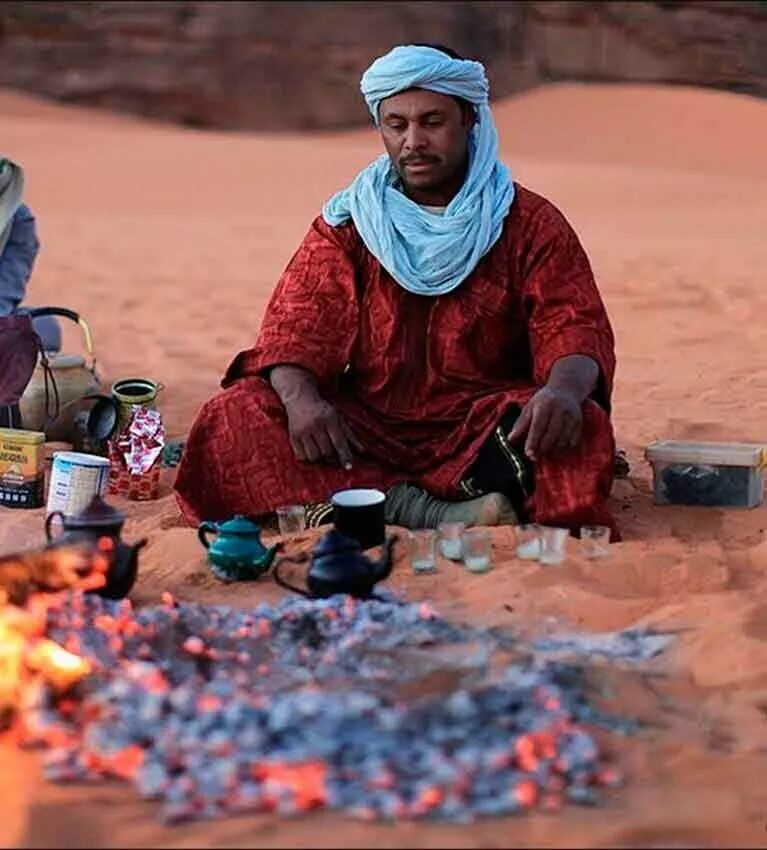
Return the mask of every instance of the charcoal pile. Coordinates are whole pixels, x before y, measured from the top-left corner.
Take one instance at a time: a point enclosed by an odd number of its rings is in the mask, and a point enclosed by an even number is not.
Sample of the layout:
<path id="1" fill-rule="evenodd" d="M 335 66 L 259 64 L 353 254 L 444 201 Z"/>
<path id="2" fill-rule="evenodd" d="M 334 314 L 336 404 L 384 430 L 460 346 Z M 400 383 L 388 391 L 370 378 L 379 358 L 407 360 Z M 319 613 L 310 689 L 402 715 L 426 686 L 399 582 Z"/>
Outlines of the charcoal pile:
<path id="1" fill-rule="evenodd" d="M 73 592 L 48 612 L 47 636 L 90 661 L 95 672 L 64 697 L 44 693 L 23 711 L 21 735 L 25 744 L 46 746 L 46 775 L 56 782 L 118 777 L 132 781 L 142 797 L 161 801 L 165 821 L 219 817 L 247 811 L 293 814 L 324 806 L 366 819 L 430 818 L 466 822 L 483 815 L 506 815 L 539 807 L 554 811 L 566 803 L 595 804 L 603 788 L 620 783 L 619 773 L 602 759 L 595 740 L 585 726 L 602 717 L 585 698 L 578 668 L 536 658 L 519 650 L 508 637 L 493 631 L 454 624 L 438 616 L 427 604 L 404 604 L 393 598 L 359 601 L 339 596 L 324 600 L 290 599 L 275 607 L 261 605 L 252 610 L 178 603 L 166 594 L 162 605 L 134 611 L 129 604 Z"/>

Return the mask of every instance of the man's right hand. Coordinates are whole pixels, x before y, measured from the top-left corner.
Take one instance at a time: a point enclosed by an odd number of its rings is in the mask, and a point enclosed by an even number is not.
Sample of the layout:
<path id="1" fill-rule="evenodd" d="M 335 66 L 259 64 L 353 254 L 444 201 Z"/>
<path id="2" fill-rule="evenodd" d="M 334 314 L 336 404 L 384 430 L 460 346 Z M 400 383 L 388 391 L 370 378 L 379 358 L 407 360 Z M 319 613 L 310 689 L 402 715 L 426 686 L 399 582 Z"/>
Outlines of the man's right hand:
<path id="1" fill-rule="evenodd" d="M 362 447 L 341 415 L 334 406 L 321 398 L 310 400 L 298 400 L 286 406 L 288 420 L 290 441 L 296 456 L 300 461 L 315 462 L 322 460 L 330 462 L 338 461 L 345 469 L 351 469 L 353 461 L 352 450 L 362 451 Z"/>
<path id="2" fill-rule="evenodd" d="M 286 364 L 275 366 L 271 371 L 269 380 L 284 405 L 288 418 L 289 437 L 295 454 L 300 461 L 315 462 L 322 460 L 333 462 L 337 460 L 346 470 L 352 467 L 352 449 L 363 452 L 363 448 L 337 409 L 320 396 L 314 376 L 303 368 Z"/>

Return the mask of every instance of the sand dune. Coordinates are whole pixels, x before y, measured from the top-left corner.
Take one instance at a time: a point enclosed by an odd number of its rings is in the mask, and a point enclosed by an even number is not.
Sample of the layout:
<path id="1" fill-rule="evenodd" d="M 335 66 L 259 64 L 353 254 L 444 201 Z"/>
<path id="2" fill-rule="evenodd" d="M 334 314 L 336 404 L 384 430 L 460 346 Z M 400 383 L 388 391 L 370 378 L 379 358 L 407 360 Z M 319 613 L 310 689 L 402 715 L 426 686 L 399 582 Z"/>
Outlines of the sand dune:
<path id="1" fill-rule="evenodd" d="M 747 512 L 653 507 L 643 448 L 654 437 L 767 441 L 767 347 L 765 337 L 767 246 L 767 103 L 741 96 L 685 88 L 555 85 L 494 104 L 504 156 L 518 180 L 558 202 L 585 241 L 616 329 L 619 361 L 615 406 L 616 432 L 633 465 L 631 479 L 616 483 L 613 502 L 627 539 L 599 566 L 574 555 L 562 569 L 546 570 L 512 560 L 508 532 L 496 532 L 497 569 L 481 578 L 447 566 L 437 578 L 415 580 L 402 562 L 389 584 L 415 598 L 429 598 L 443 611 L 532 633 L 557 622 L 595 630 L 620 628 L 639 622 L 686 629 L 665 661 L 664 699 L 627 693 L 623 700 L 659 722 L 657 731 L 618 746 L 631 783 L 603 809 L 480 824 L 467 829 L 430 826 L 363 827 L 332 816 L 285 823 L 262 817 L 163 830 L 154 822 L 154 807 L 136 803 L 126 789 L 57 789 L 42 784 L 36 757 L 0 750 L 19 777 L 2 829 L 2 843 L 30 846 L 253 846 L 495 846 L 524 843 L 539 846 L 764 846 L 767 788 L 762 780 L 767 742 L 767 548 L 765 508 Z M 0 92 L 2 152 L 23 162 L 28 172 L 28 200 L 38 215 L 43 246 L 30 295 L 35 303 L 64 303 L 83 312 L 93 327 L 100 367 L 106 380 L 138 372 L 165 382 L 162 409 L 172 435 L 184 434 L 201 402 L 214 392 L 231 355 L 252 341 L 271 288 L 322 201 L 380 151 L 372 130 L 305 136 L 208 133 L 42 102 L 10 92 Z M 149 536 L 135 595 L 142 602 L 169 588 L 181 598 L 241 602 L 280 597 L 269 581 L 248 589 L 220 586 L 209 576 L 193 531 L 181 526 L 166 474 L 160 503 L 131 505 L 126 537 Z M 42 541 L 40 513 L 0 511 L 0 552 Z M 77 333 L 67 328 L 67 346 L 77 349 Z"/>

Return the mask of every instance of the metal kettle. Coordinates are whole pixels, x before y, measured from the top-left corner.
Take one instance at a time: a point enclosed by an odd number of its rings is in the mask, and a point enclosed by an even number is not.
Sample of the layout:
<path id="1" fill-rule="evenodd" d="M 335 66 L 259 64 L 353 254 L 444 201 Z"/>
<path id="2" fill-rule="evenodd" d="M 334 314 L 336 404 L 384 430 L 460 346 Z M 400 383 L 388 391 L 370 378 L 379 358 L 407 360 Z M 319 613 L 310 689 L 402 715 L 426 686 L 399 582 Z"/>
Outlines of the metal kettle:
<path id="1" fill-rule="evenodd" d="M 82 543 L 97 545 L 102 538 L 110 538 L 111 546 L 107 547 L 110 562 L 106 586 L 97 592 L 106 598 L 117 599 L 125 598 L 132 588 L 138 574 L 138 552 L 148 543 L 145 537 L 132 545 L 125 543 L 120 536 L 125 520 L 125 515 L 105 502 L 100 496 L 96 495 L 80 513 L 70 518 L 59 511 L 52 512 L 46 519 L 45 528 L 47 540 L 54 545 L 68 545 Z M 53 523 L 56 518 L 60 518 L 64 531 L 56 536 L 52 531 Z"/>

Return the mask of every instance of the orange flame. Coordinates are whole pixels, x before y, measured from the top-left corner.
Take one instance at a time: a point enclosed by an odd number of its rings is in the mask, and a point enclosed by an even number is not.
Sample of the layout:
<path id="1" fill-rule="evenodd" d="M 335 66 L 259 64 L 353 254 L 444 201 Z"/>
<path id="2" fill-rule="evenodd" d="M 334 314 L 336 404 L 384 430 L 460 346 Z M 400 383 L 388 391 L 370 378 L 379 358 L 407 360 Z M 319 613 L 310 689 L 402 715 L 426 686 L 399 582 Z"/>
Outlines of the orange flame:
<path id="1" fill-rule="evenodd" d="M 53 641 L 46 639 L 39 639 L 27 650 L 25 660 L 27 667 L 31 672 L 40 674 L 46 683 L 50 685 L 56 693 L 64 693 L 80 681 L 92 671 L 90 663 L 85 659 L 68 651 Z"/>
<path id="2" fill-rule="evenodd" d="M 64 647 L 44 637 L 47 611 L 58 604 L 65 592 L 94 590 L 104 586 L 110 562 L 103 550 L 82 546 L 59 546 L 0 558 L 0 710 L 16 712 L 23 703 L 24 694 L 42 682 L 58 695 L 66 692 L 91 672 L 91 664 L 79 655 L 75 646 Z"/>

